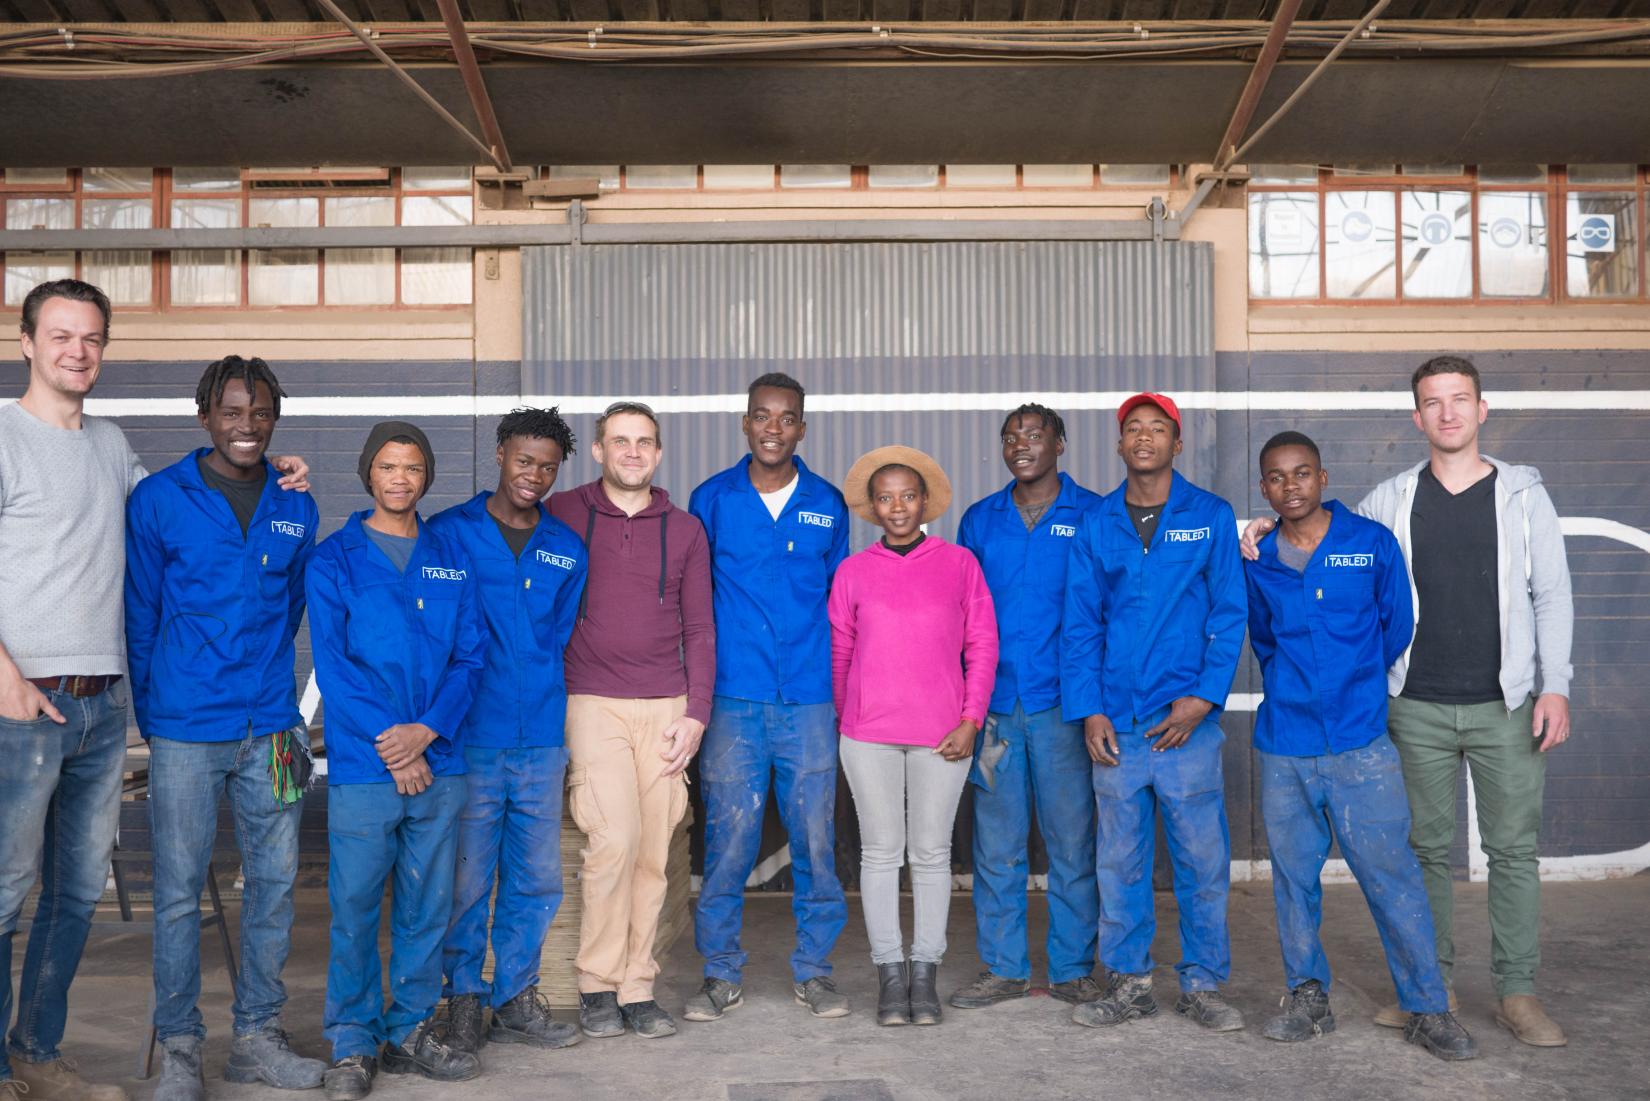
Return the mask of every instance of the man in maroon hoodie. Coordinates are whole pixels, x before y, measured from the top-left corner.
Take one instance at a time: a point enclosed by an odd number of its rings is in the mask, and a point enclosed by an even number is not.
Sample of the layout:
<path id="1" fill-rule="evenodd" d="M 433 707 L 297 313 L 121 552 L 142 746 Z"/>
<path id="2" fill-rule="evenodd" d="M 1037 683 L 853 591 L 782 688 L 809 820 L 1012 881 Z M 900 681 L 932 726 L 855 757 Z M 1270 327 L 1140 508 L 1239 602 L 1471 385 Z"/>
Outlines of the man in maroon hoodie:
<path id="1" fill-rule="evenodd" d="M 658 420 L 649 406 L 619 401 L 597 419 L 592 454 L 602 468 L 601 479 L 550 497 L 550 512 L 582 535 L 589 552 L 589 574 L 579 618 L 566 654 L 569 811 L 589 841 L 583 855 L 581 938 L 575 963 L 580 991 L 580 1026 L 589 1037 L 620 1036 L 628 1027 L 644 1038 L 667 1036 L 677 1031 L 673 1019 L 653 998 L 653 983 L 659 968 L 651 953 L 666 891 L 666 862 L 670 838 L 689 802 L 684 771 L 697 749 L 710 714 L 714 679 L 715 645 L 709 547 L 700 520 L 672 505 L 666 492 L 651 483 L 663 452 Z"/>

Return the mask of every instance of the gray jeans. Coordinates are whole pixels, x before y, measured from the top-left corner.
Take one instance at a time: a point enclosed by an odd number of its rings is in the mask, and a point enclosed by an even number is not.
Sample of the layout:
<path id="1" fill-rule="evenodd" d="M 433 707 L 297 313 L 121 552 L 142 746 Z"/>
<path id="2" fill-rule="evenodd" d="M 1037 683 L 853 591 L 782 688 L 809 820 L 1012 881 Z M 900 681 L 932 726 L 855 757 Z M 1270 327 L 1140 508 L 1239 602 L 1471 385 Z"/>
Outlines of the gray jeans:
<path id="1" fill-rule="evenodd" d="M 948 762 L 928 747 L 871 743 L 843 737 L 838 752 L 852 792 L 861 832 L 861 894 L 866 927 L 874 964 L 897 963 L 905 958 L 899 911 L 899 867 L 909 859 L 913 898 L 914 925 L 910 959 L 938 964 L 944 955 L 951 882 L 951 837 L 960 798 L 969 773 L 970 759 Z"/>

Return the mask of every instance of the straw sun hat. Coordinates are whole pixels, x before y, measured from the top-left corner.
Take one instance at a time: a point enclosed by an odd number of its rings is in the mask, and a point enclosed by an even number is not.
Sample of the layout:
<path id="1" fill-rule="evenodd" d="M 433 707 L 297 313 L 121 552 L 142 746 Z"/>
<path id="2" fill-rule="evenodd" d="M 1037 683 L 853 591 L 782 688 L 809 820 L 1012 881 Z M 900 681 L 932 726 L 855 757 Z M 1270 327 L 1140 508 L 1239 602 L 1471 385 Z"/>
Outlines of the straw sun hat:
<path id="1" fill-rule="evenodd" d="M 952 487 L 944 471 L 932 457 L 919 450 L 905 446 L 891 445 L 875 449 L 863 455 L 853 464 L 845 478 L 842 489 L 848 507 L 863 519 L 872 524 L 878 523 L 870 498 L 869 480 L 883 466 L 902 465 L 917 471 L 927 486 L 927 497 L 921 523 L 929 523 L 945 513 L 951 503 Z"/>

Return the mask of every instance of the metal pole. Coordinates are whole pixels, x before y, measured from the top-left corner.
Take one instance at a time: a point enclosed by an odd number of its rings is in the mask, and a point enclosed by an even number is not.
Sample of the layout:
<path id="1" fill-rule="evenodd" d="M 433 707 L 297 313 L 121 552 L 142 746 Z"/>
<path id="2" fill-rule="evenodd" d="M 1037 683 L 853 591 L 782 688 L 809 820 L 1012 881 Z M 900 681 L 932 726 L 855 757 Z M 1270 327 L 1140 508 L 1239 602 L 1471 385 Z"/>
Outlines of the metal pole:
<path id="1" fill-rule="evenodd" d="M 1281 0 L 1260 52 L 1243 88 L 1238 103 L 1223 135 L 1212 166 L 1216 172 L 1224 171 L 1235 160 L 1236 147 L 1252 120 L 1266 86 L 1282 53 L 1289 32 L 1301 7 L 1301 0 Z"/>
<path id="2" fill-rule="evenodd" d="M 460 12 L 456 0 L 438 0 L 438 5 L 453 47 L 454 58 L 460 70 L 473 109 L 480 123 L 484 137 L 492 148 L 492 158 L 502 171 L 512 171 L 511 159 Z"/>

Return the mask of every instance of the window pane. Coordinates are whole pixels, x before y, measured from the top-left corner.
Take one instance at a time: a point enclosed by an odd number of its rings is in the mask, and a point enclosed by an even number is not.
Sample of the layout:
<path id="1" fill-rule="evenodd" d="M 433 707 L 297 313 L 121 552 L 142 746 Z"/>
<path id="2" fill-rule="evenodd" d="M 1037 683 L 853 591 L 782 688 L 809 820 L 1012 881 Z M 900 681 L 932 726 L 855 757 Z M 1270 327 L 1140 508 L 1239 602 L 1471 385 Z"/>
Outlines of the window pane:
<path id="1" fill-rule="evenodd" d="M 1481 294 L 1486 297 L 1545 297 L 1549 292 L 1548 235 L 1546 221 L 1546 192 L 1503 192 L 1487 191 L 1479 194 L 1479 278 Z"/>
<path id="2" fill-rule="evenodd" d="M 394 248 L 364 248 L 360 249 L 325 249 L 325 299 L 328 305 L 388 305 L 394 303 L 395 253 Z"/>
<path id="3" fill-rule="evenodd" d="M 774 185 L 774 165 L 704 165 L 702 171 L 703 184 L 706 189 L 750 189 L 771 190 Z"/>
<path id="4" fill-rule="evenodd" d="M 179 305 L 237 305 L 239 301 L 239 252 L 235 250 L 176 250 L 171 253 L 170 297 L 173 303 Z"/>
<path id="5" fill-rule="evenodd" d="M 1319 294 L 1319 231 L 1316 193 L 1251 193 L 1248 198 L 1249 276 L 1250 296 L 1257 298 L 1316 298 Z"/>
<path id="6" fill-rule="evenodd" d="M 1022 175 L 1023 185 L 1027 187 L 1048 187 L 1087 188 L 1093 185 L 1093 165 L 1044 164 L 1036 165 L 1028 164 L 1023 166 Z"/>
<path id="7" fill-rule="evenodd" d="M 1383 164 L 1365 163 L 1344 163 L 1332 165 L 1332 171 L 1335 176 L 1346 177 L 1381 176 L 1391 176 L 1396 174 L 1396 165 L 1388 163 Z"/>
<path id="8" fill-rule="evenodd" d="M 938 186 L 938 165 L 873 165 L 868 167 L 868 186 L 882 188 L 930 188 Z"/>
<path id="9" fill-rule="evenodd" d="M 149 199 L 85 199 L 82 205 L 82 227 L 89 229 L 147 229 L 152 227 L 152 207 Z"/>
<path id="10" fill-rule="evenodd" d="M 1113 185 L 1154 186 L 1169 186 L 1171 179 L 1170 165 L 1137 164 L 1101 164 L 1101 183 Z"/>
<path id="11" fill-rule="evenodd" d="M 313 249 L 277 249 L 273 250 L 249 250 L 248 297 L 251 306 L 317 305 L 318 281 L 317 251 Z"/>
<path id="12" fill-rule="evenodd" d="M 82 279 L 101 288 L 115 305 L 150 305 L 153 297 L 151 253 L 146 250 L 94 250 L 81 252 Z"/>
<path id="13" fill-rule="evenodd" d="M 1252 183 L 1261 184 L 1289 184 L 1300 183 L 1311 184 L 1316 182 L 1318 177 L 1316 165 L 1274 164 L 1256 164 L 1250 166 Z"/>
<path id="14" fill-rule="evenodd" d="M 6 305 L 21 305 L 29 292 L 39 283 L 74 277 L 74 252 L 11 252 L 5 253 L 5 291 L 4 300 Z"/>
<path id="15" fill-rule="evenodd" d="M 5 183 L 28 186 L 61 185 L 68 182 L 68 174 L 66 168 L 20 168 L 12 167 L 3 170 Z"/>
<path id="16" fill-rule="evenodd" d="M 472 286 L 472 271 L 471 248 L 410 248 L 402 250 L 402 300 L 404 304 L 467 304 L 471 302 Z"/>
<path id="17" fill-rule="evenodd" d="M 174 199 L 171 205 L 171 225 L 175 228 L 193 229 L 198 228 L 209 229 L 238 228 L 240 224 L 240 199 Z"/>
<path id="18" fill-rule="evenodd" d="M 946 165 L 946 187 L 958 187 L 1014 188 L 1017 183 L 1017 165 Z"/>
<path id="19" fill-rule="evenodd" d="M 312 227 L 319 225 L 319 200 L 314 198 L 254 198 L 249 201 L 248 224 L 255 227 L 285 228 Z"/>
<path id="20" fill-rule="evenodd" d="M 1636 169 L 1634 165 L 1626 164 L 1598 164 L 1594 165 L 1568 165 L 1567 177 L 1570 182 L 1588 184 L 1630 184 L 1636 181 Z"/>
<path id="21" fill-rule="evenodd" d="M 433 226 L 469 225 L 472 217 L 472 198 L 466 195 L 438 197 L 424 196 L 403 198 L 401 224 L 406 225 Z"/>
<path id="22" fill-rule="evenodd" d="M 1465 174 L 1465 166 L 1461 164 L 1404 164 L 1399 167 L 1403 175 L 1425 177 L 1459 177 Z"/>
<path id="23" fill-rule="evenodd" d="M 6 228 L 17 230 L 54 229 L 74 229 L 74 204 L 71 198 L 12 198 L 6 200 Z"/>
<path id="24" fill-rule="evenodd" d="M 233 168 L 174 168 L 172 174 L 172 187 L 174 191 L 236 191 L 240 189 L 240 172 Z"/>
<path id="25" fill-rule="evenodd" d="M 328 226 L 391 226 L 395 224 L 395 199 L 389 196 L 358 196 L 351 197 L 327 198 L 325 208 L 325 221 Z"/>
<path id="26" fill-rule="evenodd" d="M 620 166 L 616 165 L 561 165 L 548 167 L 548 175 L 552 178 L 598 178 L 600 190 L 617 190 L 619 186 Z"/>
<path id="27" fill-rule="evenodd" d="M 1418 191 L 1404 193 L 1402 197 L 1403 231 L 1403 289 L 1406 297 L 1427 298 L 1465 298 L 1471 296 L 1473 235 L 1471 193 L 1463 191 Z"/>
<path id="28" fill-rule="evenodd" d="M 404 190 L 441 190 L 468 191 L 470 187 L 470 170 L 462 167 L 411 167 L 402 169 L 402 182 Z"/>
<path id="29" fill-rule="evenodd" d="M 1394 298 L 1396 289 L 1395 210 L 1394 193 L 1389 191 L 1332 191 L 1325 196 L 1326 296 L 1332 298 Z"/>
<path id="30" fill-rule="evenodd" d="M 781 165 L 781 188 L 850 188 L 852 181 L 850 165 Z"/>
<path id="31" fill-rule="evenodd" d="M 82 173 L 82 187 L 84 192 L 149 192 L 152 188 L 152 170 L 148 168 L 85 168 Z"/>
<path id="32" fill-rule="evenodd" d="M 1481 165 L 1478 170 L 1478 178 L 1481 183 L 1497 184 L 1520 183 L 1545 183 L 1549 174 L 1545 165 Z"/>
<path id="33" fill-rule="evenodd" d="M 630 189 L 697 189 L 697 165 L 626 165 L 625 170 L 625 186 Z"/>
<path id="34" fill-rule="evenodd" d="M 1621 297 L 1637 293 L 1639 253 L 1634 194 L 1630 192 L 1584 192 L 1568 194 L 1566 201 L 1566 288 L 1572 297 Z"/>

